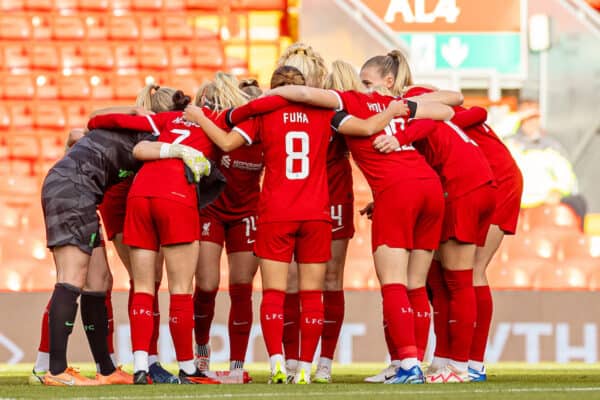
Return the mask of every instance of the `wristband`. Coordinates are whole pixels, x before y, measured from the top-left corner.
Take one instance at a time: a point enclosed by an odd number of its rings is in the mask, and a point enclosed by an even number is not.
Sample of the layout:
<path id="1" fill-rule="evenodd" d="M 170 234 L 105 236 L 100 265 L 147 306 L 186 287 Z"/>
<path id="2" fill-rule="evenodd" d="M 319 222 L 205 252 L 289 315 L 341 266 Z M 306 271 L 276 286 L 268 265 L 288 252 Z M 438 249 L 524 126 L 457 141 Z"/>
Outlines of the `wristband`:
<path id="1" fill-rule="evenodd" d="M 418 103 L 407 99 L 406 104 L 409 110 L 408 118 L 414 118 L 416 114 Z"/>
<path id="2" fill-rule="evenodd" d="M 165 143 L 161 145 L 159 158 L 163 159 L 164 158 L 171 158 L 169 152 L 170 154 L 170 150 L 171 144 L 167 143 Z"/>

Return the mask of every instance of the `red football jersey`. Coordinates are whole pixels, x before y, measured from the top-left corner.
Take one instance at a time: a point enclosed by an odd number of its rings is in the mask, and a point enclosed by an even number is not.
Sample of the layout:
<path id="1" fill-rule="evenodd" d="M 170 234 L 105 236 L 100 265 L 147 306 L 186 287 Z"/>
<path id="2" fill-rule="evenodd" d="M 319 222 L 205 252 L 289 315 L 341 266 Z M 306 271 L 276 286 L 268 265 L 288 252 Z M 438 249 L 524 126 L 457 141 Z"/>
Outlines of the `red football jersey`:
<path id="1" fill-rule="evenodd" d="M 520 174 L 519 169 L 510 152 L 502 141 L 489 126 L 483 123 L 473 125 L 462 128 L 466 134 L 477 143 L 488 161 L 490 167 L 497 182 L 503 181 L 512 177 L 516 174 Z M 473 107 L 467 111 L 461 107 L 455 107 L 456 116 L 459 117 L 464 113 L 468 113 L 472 111 L 480 111 L 481 116 L 486 116 L 487 112 L 483 109 L 479 107 Z M 484 117 L 482 122 L 486 122 Z"/>
<path id="2" fill-rule="evenodd" d="M 262 145 L 259 143 L 251 146 L 244 146 L 233 151 L 222 155 L 219 164 L 219 168 L 227 180 L 227 184 L 225 189 L 216 201 L 207 207 L 208 211 L 219 216 L 224 221 L 232 221 L 241 219 L 249 215 L 256 215 L 260 192 L 260 180 L 263 168 L 263 152 Z"/>
<path id="3" fill-rule="evenodd" d="M 380 135 L 391 135 L 405 130 L 408 126 L 406 118 L 395 118 L 385 130 L 369 137 L 346 136 L 346 142 L 356 163 L 366 178 L 374 194 L 400 182 L 413 179 L 426 179 L 437 178 L 434 171 L 428 165 L 422 155 L 418 153 L 413 146 L 407 143 L 397 151 L 387 154 L 382 154 L 373 147 L 373 141 Z M 377 93 L 363 93 L 352 91 L 337 92 L 341 99 L 343 108 L 350 114 L 360 118 L 366 119 L 386 109 L 389 104 L 395 98 L 388 96 L 384 96 Z"/>
<path id="4" fill-rule="evenodd" d="M 327 157 L 327 167 L 328 181 L 330 201 L 332 205 L 350 203 L 354 201 L 353 190 L 353 185 L 352 170 L 349 159 L 349 151 L 344 138 L 343 134 L 336 134 L 333 137 L 328 148 Z"/>
<path id="5" fill-rule="evenodd" d="M 263 146 L 265 172 L 258 210 L 259 222 L 283 222 L 317 220 L 330 221 L 329 202 L 326 165 L 328 147 L 331 134 L 330 121 L 335 112 L 302 105 L 290 105 L 238 125 L 234 130 L 245 138 L 248 143 L 261 142 Z"/>
<path id="6" fill-rule="evenodd" d="M 184 120 L 182 111 L 160 113 L 150 116 L 136 116 L 121 114 L 113 114 L 97 116 L 91 120 L 89 124 L 90 128 L 98 127 L 107 128 L 120 128 L 133 130 L 154 132 L 158 137 L 158 141 L 167 143 L 184 144 L 203 152 L 206 157 L 214 160 L 218 154 L 216 147 L 197 124 Z M 193 207 L 197 207 L 197 201 L 195 185 L 188 182 L 185 175 L 183 162 L 179 159 L 161 159 L 144 163 L 142 167 L 136 176 L 129 193 L 130 197 L 138 196 L 167 198 Z M 208 108 L 202 108 L 206 115 L 212 118 L 217 118 Z"/>

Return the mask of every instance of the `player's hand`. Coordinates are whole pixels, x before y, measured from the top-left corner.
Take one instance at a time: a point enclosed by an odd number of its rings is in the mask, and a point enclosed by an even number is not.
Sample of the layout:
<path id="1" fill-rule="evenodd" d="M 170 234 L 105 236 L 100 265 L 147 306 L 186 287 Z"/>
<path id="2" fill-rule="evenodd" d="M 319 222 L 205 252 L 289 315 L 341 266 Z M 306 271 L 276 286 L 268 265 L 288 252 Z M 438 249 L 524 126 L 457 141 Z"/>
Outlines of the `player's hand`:
<path id="1" fill-rule="evenodd" d="M 409 109 L 406 103 L 402 100 L 393 100 L 389 105 L 388 107 L 392 108 L 394 111 L 394 115 L 397 116 L 405 116 L 409 114 Z"/>
<path id="2" fill-rule="evenodd" d="M 373 142 L 373 147 L 380 152 L 385 154 L 390 153 L 396 150 L 400 147 L 398 140 L 395 136 L 385 135 L 381 135 L 376 138 Z"/>
<path id="3" fill-rule="evenodd" d="M 200 122 L 201 118 L 205 116 L 204 113 L 201 108 L 195 105 L 190 104 L 185 108 L 184 113 L 183 115 L 185 120 L 193 122 L 198 123 Z"/>
<path id="4" fill-rule="evenodd" d="M 84 136 L 88 129 L 84 128 L 74 128 L 70 130 L 67 140 L 66 145 L 67 148 L 70 148 L 72 146 L 79 140 Z"/>
<path id="5" fill-rule="evenodd" d="M 190 168 L 194 175 L 194 180 L 198 183 L 202 177 L 210 175 L 211 167 L 210 162 L 205 157 L 202 152 L 198 151 L 189 152 L 185 152 L 182 158 L 183 162 Z"/>
<path id="6" fill-rule="evenodd" d="M 374 204 L 375 203 L 371 202 L 367 204 L 363 209 L 359 210 L 360 215 L 366 215 L 368 219 L 372 219 L 372 216 L 374 208 Z"/>
<path id="7" fill-rule="evenodd" d="M 150 110 L 146 110 L 145 108 L 141 107 L 136 107 L 134 110 L 134 115 L 141 116 L 152 115 L 156 114 L 154 112 Z"/>

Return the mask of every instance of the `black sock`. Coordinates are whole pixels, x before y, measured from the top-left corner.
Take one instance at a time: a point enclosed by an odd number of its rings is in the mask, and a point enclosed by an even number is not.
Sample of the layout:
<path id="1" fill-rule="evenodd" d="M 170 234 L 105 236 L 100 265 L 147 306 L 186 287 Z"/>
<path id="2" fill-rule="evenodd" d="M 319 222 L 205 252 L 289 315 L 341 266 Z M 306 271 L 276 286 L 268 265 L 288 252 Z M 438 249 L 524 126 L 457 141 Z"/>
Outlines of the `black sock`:
<path id="1" fill-rule="evenodd" d="M 100 374 L 105 375 L 109 375 L 115 371 L 115 367 L 110 356 L 107 343 L 108 323 L 107 310 L 105 304 L 106 292 L 83 292 L 81 298 L 81 313 L 83 325 L 93 357 L 100 370 Z"/>
<path id="2" fill-rule="evenodd" d="M 56 283 L 52 296 L 48 317 L 49 321 L 49 341 L 50 363 L 50 372 L 55 375 L 64 372 L 67 367 L 66 354 L 68 338 L 72 331 L 77 311 L 77 299 L 80 294 L 80 290 L 72 285 L 61 283 Z"/>

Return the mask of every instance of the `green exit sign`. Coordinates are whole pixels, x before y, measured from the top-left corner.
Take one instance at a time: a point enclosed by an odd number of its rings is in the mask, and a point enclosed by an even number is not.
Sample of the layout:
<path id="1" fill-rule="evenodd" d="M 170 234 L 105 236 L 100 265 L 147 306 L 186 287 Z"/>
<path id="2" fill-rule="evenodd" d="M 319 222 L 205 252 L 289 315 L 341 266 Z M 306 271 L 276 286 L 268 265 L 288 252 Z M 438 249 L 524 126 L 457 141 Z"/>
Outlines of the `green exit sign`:
<path id="1" fill-rule="evenodd" d="M 523 48 L 524 44 L 520 32 L 495 32 L 493 33 L 428 33 L 408 34 L 402 33 L 398 36 L 406 42 L 410 50 L 411 62 L 417 71 L 429 71 L 455 69 L 470 70 L 494 69 L 501 74 L 519 74 L 523 72 Z"/>

